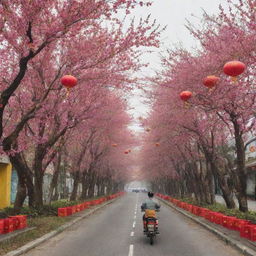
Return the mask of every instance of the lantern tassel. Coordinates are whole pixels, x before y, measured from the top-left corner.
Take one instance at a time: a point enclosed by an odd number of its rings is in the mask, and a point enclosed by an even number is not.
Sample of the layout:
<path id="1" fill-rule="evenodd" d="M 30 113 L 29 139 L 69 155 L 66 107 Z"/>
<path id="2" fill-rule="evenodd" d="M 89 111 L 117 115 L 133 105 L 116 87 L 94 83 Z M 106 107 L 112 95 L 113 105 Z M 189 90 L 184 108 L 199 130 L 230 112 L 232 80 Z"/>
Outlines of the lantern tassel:
<path id="1" fill-rule="evenodd" d="M 70 88 L 66 88 L 66 98 L 68 98 L 70 94 Z"/>
<path id="2" fill-rule="evenodd" d="M 212 94 L 215 88 L 216 87 L 211 87 L 213 88 L 209 88 L 208 93 L 209 95 Z"/>
<path id="3" fill-rule="evenodd" d="M 233 76 L 232 75 L 231 80 L 233 83 L 237 83 L 238 82 L 238 78 L 235 76 Z"/>
<path id="4" fill-rule="evenodd" d="M 190 103 L 186 101 L 184 103 L 184 107 L 185 109 L 189 109 L 190 107 Z"/>

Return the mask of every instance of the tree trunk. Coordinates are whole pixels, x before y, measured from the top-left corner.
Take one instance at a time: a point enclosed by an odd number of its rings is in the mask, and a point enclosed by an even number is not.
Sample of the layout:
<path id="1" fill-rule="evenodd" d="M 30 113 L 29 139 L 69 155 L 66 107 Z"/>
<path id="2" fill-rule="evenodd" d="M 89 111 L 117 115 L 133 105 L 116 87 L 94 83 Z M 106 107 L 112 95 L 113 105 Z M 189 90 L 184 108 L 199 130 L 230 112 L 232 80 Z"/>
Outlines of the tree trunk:
<path id="1" fill-rule="evenodd" d="M 56 193 L 58 182 L 60 170 L 61 158 L 61 154 L 59 153 L 57 158 L 54 162 L 54 171 L 50 186 L 49 191 L 48 200 L 47 198 L 47 203 L 50 204 L 52 200 L 53 196 L 54 188 L 55 190 L 55 196 L 59 194 L 57 193 Z"/>
<path id="2" fill-rule="evenodd" d="M 82 188 L 81 199 L 84 200 L 87 198 L 87 192 L 89 185 L 87 171 L 84 171 L 82 175 Z"/>
<path id="3" fill-rule="evenodd" d="M 107 185 L 107 195 L 108 195 L 112 194 L 112 190 L 113 186 L 112 187 L 112 182 L 111 178 L 108 178 Z"/>
<path id="4" fill-rule="evenodd" d="M 105 195 L 105 178 L 102 178 L 101 184 L 100 187 L 100 195 L 103 196 Z"/>
<path id="5" fill-rule="evenodd" d="M 35 206 L 37 209 L 41 209 L 43 206 L 43 175 L 42 175 L 39 173 L 35 173 L 35 184 L 34 188 L 35 194 Z"/>
<path id="6" fill-rule="evenodd" d="M 61 169 L 61 171 L 59 175 L 60 177 L 60 198 L 63 199 L 67 199 L 69 196 L 69 192 L 67 188 L 66 181 L 67 176 L 66 173 L 66 168 L 67 164 L 65 159 L 63 169 Z"/>
<path id="7" fill-rule="evenodd" d="M 113 193 L 117 193 L 118 191 L 118 183 L 116 182 L 114 182 L 113 191 Z"/>
<path id="8" fill-rule="evenodd" d="M 95 177 L 96 179 L 95 175 L 96 176 L 94 171 L 93 170 L 90 176 L 90 181 L 88 191 L 88 197 L 90 198 L 94 197 L 94 190 L 96 181 Z"/>
<path id="9" fill-rule="evenodd" d="M 99 197 L 100 195 L 100 185 L 101 187 L 100 182 L 100 178 L 97 174 L 96 176 L 98 176 L 94 179 L 96 180 L 95 183 L 97 188 L 97 192 L 96 196 Z"/>
<path id="10" fill-rule="evenodd" d="M 213 174 L 210 167 L 209 163 L 206 160 L 206 174 L 205 179 L 201 180 L 203 181 L 206 193 L 206 202 L 207 204 L 211 204 L 215 203 L 215 195 L 213 187 L 213 178 L 214 180 Z"/>
<path id="11" fill-rule="evenodd" d="M 52 198 L 52 201 L 57 201 L 59 198 L 58 184 L 57 183 L 54 189 L 54 194 Z"/>
<path id="12" fill-rule="evenodd" d="M 78 187 L 79 184 L 80 172 L 78 171 L 74 173 L 74 178 L 73 189 L 70 197 L 70 201 L 76 201 L 77 197 Z"/>
<path id="13" fill-rule="evenodd" d="M 43 206 L 43 179 L 44 175 L 42 165 L 44 153 L 40 150 L 40 146 L 36 149 L 33 167 L 34 171 L 34 182 L 35 202 L 35 206 L 37 209 L 41 209 Z"/>
<path id="14" fill-rule="evenodd" d="M 57 186 L 58 182 L 58 179 L 60 171 L 59 169 L 55 169 L 51 182 L 49 190 L 49 193 L 47 203 L 50 204 L 52 200 L 53 196 L 54 188 L 55 190 L 55 195 L 57 194 L 56 191 Z"/>
<path id="15" fill-rule="evenodd" d="M 223 158 L 221 158 L 217 155 L 215 155 L 211 152 L 205 147 L 203 147 L 204 152 L 206 160 L 209 163 L 211 171 L 216 180 L 217 179 L 221 189 L 223 198 L 226 204 L 227 208 L 231 209 L 235 208 L 235 202 L 234 202 L 232 193 L 231 189 L 230 189 L 226 179 L 225 176 L 227 173 L 226 168 L 227 164 L 225 162 Z M 214 196 L 215 198 L 215 193 Z"/>
<path id="16" fill-rule="evenodd" d="M 245 149 L 241 131 L 240 132 L 240 127 L 238 123 L 235 115 L 231 115 L 232 122 L 234 126 L 235 135 L 235 139 L 237 158 L 237 174 L 238 172 L 236 185 L 237 197 L 239 204 L 239 210 L 243 212 L 247 212 L 248 210 L 247 193 L 247 173 L 245 165 Z"/>
<path id="17" fill-rule="evenodd" d="M 227 208 L 231 209 L 235 208 L 235 203 L 234 201 L 232 192 L 228 185 L 227 181 L 225 177 L 222 172 L 218 169 L 220 167 L 217 167 L 215 161 L 210 161 L 211 168 L 219 183 L 222 193 L 223 198 L 226 204 Z"/>
<path id="18" fill-rule="evenodd" d="M 10 155 L 10 160 L 16 171 L 18 176 L 18 188 L 16 198 L 14 205 L 15 210 L 16 209 L 20 209 L 23 205 L 24 201 L 26 197 L 22 200 L 25 194 L 28 195 L 29 199 L 29 206 L 32 207 L 34 206 L 34 193 L 33 178 L 31 170 L 29 168 L 24 161 L 20 153 L 16 153 L 15 155 Z"/>
<path id="19" fill-rule="evenodd" d="M 25 181 L 24 177 L 22 177 L 18 178 L 17 192 L 16 195 L 14 206 L 15 211 L 19 212 L 22 207 L 27 195 L 27 190 Z"/>

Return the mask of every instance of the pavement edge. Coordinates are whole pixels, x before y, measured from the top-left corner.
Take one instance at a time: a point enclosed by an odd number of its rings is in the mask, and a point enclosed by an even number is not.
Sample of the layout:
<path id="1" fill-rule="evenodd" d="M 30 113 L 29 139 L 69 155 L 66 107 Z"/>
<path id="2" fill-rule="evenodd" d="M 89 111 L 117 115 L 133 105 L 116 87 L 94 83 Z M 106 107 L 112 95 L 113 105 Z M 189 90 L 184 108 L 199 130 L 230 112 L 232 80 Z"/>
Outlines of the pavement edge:
<path id="1" fill-rule="evenodd" d="M 120 198 L 117 198 L 99 206 L 99 207 L 94 208 L 85 213 L 81 216 L 65 224 L 45 235 L 34 240 L 15 250 L 11 251 L 4 255 L 2 256 L 18 256 L 23 254 L 34 248 L 53 237 L 57 235 L 81 220 L 89 216 L 100 209 L 114 202 Z"/>
<path id="2" fill-rule="evenodd" d="M 256 256 L 256 251 L 253 250 L 247 246 L 244 245 L 238 241 L 234 239 L 229 237 L 223 233 L 216 229 L 200 221 L 200 220 L 193 216 L 176 207 L 170 203 L 160 198 L 157 199 L 159 200 L 175 210 L 189 218 L 202 226 L 213 233 L 237 250 L 247 256 Z"/>

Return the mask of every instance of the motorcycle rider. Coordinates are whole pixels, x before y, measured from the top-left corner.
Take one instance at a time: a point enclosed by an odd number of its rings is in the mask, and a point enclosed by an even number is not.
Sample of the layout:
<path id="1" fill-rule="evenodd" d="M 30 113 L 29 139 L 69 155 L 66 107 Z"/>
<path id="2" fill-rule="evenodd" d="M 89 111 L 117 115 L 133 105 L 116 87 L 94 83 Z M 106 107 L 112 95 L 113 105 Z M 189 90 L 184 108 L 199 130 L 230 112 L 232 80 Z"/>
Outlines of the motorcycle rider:
<path id="1" fill-rule="evenodd" d="M 141 210 L 144 211 L 149 210 L 153 210 L 155 211 L 160 209 L 160 205 L 153 200 L 154 194 L 153 192 L 148 192 L 148 199 L 146 199 L 146 200 L 141 206 Z M 146 232 L 147 226 L 147 219 L 146 212 L 143 216 L 143 222 L 144 228 L 144 232 Z M 153 216 L 156 220 L 156 227 L 158 233 L 158 219 L 157 221 L 155 213 L 154 211 L 154 216 Z"/>

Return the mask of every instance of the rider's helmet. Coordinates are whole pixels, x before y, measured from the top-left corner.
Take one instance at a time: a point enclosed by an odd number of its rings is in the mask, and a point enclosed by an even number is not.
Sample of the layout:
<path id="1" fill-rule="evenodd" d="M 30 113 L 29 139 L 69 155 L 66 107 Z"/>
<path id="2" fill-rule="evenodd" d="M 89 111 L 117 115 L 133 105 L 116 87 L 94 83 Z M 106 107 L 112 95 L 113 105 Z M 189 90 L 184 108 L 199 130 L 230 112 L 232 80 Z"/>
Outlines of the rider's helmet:
<path id="1" fill-rule="evenodd" d="M 153 198 L 154 194 L 153 192 L 148 192 L 148 196 L 149 198 Z"/>

